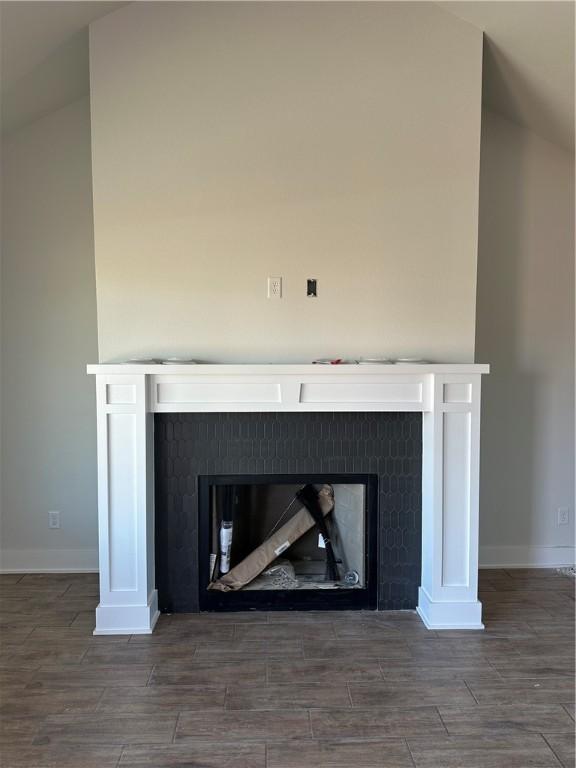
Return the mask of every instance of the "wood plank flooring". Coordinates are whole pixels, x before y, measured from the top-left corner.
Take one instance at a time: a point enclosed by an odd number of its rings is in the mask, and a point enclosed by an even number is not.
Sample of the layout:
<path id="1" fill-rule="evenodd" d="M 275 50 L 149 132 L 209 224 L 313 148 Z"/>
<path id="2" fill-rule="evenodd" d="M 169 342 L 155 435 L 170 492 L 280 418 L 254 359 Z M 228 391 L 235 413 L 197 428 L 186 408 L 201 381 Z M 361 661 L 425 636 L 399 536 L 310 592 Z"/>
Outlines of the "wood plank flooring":
<path id="1" fill-rule="evenodd" d="M 97 578 L 94 574 L 0 575 L 0 767 L 5 768 L 554 768 L 574 768 L 574 580 L 550 570 L 481 570 L 481 597 L 485 610 L 486 631 L 428 632 L 414 613 L 259 613 L 163 616 L 152 636 L 93 637 L 92 632 L 98 592 Z"/>

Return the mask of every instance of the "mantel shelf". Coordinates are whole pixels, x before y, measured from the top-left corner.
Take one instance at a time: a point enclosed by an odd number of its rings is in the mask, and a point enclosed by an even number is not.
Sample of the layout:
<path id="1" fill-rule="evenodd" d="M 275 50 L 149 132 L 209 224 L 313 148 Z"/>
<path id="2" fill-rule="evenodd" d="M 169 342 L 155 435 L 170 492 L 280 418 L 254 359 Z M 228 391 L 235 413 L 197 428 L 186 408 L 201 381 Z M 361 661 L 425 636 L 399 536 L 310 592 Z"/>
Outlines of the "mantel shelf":
<path id="1" fill-rule="evenodd" d="M 439 373 L 470 374 L 489 374 L 489 365 L 469 363 L 404 363 L 365 365 L 361 364 L 326 365 L 316 364 L 209 364 L 177 365 L 114 363 L 88 364 L 87 370 L 89 374 L 125 375 L 129 374 L 214 376 L 247 375 L 304 375 L 333 376 L 418 374 Z"/>

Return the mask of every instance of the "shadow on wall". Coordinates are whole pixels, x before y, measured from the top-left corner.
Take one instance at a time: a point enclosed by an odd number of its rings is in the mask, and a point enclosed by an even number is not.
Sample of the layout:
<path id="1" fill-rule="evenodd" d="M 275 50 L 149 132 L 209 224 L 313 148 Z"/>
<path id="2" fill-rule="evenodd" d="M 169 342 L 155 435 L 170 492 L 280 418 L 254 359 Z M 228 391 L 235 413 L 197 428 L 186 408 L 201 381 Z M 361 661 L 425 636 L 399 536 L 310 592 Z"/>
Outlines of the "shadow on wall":
<path id="1" fill-rule="evenodd" d="M 567 117 L 570 113 L 570 105 L 559 107 L 557 95 L 552 93 L 531 77 L 527 77 L 527 71 L 518 66 L 514 58 L 485 34 L 483 49 L 483 95 L 485 103 L 498 112 L 538 132 L 564 147 L 569 147 L 572 139 Z M 572 52 L 572 67 L 574 67 L 574 56 Z M 566 60 L 565 67 L 569 67 L 570 63 Z M 574 23 L 572 10 L 572 28 Z"/>
<path id="2" fill-rule="evenodd" d="M 536 512 L 532 484 L 534 474 L 535 410 L 536 405 L 534 373 L 523 365 L 521 350 L 522 330 L 520 326 L 523 248 L 527 211 L 523 193 L 526 177 L 526 137 L 519 130 L 502 141 L 492 136 L 491 132 L 499 129 L 484 112 L 483 118 L 480 187 L 479 241 L 477 297 L 476 360 L 491 362 L 491 374 L 483 380 L 481 468 L 481 545 L 492 546 L 533 542 L 533 525 Z"/>

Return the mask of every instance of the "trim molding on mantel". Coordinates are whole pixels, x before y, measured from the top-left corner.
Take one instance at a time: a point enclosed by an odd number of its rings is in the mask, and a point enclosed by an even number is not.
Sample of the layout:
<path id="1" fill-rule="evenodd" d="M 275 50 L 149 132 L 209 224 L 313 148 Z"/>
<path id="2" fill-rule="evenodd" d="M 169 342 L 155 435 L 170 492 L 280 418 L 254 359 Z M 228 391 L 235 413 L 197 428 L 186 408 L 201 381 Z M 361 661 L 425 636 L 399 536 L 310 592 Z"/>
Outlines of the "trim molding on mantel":
<path id="1" fill-rule="evenodd" d="M 101 364 L 88 366 L 88 372 L 96 375 L 97 401 L 100 603 L 96 612 L 96 634 L 151 633 L 157 617 L 154 562 L 153 413 L 174 412 L 419 412 L 423 413 L 422 494 L 422 568 L 419 613 L 429 629 L 458 628 L 482 629 L 481 605 L 477 598 L 480 416 L 481 375 L 490 372 L 487 365 L 463 364 L 323 365 L 177 365 Z"/>

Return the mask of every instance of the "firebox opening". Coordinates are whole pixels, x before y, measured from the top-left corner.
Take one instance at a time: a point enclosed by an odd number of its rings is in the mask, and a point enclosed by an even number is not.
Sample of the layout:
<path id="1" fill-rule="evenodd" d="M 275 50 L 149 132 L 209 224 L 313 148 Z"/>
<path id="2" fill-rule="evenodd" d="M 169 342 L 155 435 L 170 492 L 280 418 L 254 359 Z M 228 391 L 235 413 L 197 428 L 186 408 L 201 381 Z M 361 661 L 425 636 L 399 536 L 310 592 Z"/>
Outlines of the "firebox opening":
<path id="1" fill-rule="evenodd" d="M 201 558 L 200 567 L 200 601 L 204 610 L 232 610 L 242 608 L 268 608 L 337 607 L 343 599 L 350 603 L 349 607 L 373 607 L 375 592 L 375 546 L 371 546 L 371 538 L 377 535 L 370 518 L 376 515 L 376 476 L 339 475 L 260 476 L 203 476 L 199 477 Z"/>

